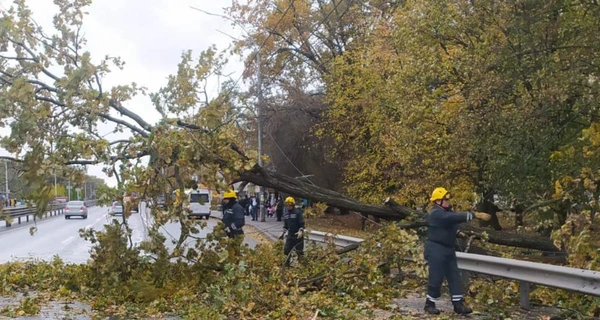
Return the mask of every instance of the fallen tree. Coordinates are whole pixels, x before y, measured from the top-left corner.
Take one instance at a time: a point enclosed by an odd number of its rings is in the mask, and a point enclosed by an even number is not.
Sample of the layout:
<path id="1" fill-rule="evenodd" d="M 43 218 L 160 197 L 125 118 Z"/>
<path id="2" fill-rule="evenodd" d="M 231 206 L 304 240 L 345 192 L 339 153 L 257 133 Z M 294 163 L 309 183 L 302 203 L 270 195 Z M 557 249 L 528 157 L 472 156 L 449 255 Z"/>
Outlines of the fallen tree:
<path id="1" fill-rule="evenodd" d="M 338 192 L 307 183 L 285 175 L 256 166 L 250 171 L 241 173 L 238 181 L 245 181 L 266 187 L 272 188 L 297 196 L 309 199 L 318 202 L 327 203 L 333 206 L 390 220 L 402 220 L 414 214 L 421 214 L 420 212 L 403 206 L 398 206 L 392 207 L 362 203 Z"/>
<path id="2" fill-rule="evenodd" d="M 309 199 L 313 201 L 327 203 L 337 207 L 383 219 L 399 221 L 411 217 L 417 218 L 418 222 L 405 223 L 404 227 L 409 228 L 427 227 L 427 223 L 423 219 L 425 213 L 400 205 L 389 198 L 385 200 L 385 205 L 375 205 L 362 203 L 340 193 L 295 179 L 279 173 L 256 166 L 250 171 L 241 173 L 238 181 L 250 182 L 265 187 L 273 188 L 293 195 Z M 490 243 L 507 246 L 554 252 L 560 251 L 550 239 L 537 235 L 499 231 L 491 229 L 478 228 L 470 224 L 462 224 L 461 230 L 469 234 L 484 239 Z"/>

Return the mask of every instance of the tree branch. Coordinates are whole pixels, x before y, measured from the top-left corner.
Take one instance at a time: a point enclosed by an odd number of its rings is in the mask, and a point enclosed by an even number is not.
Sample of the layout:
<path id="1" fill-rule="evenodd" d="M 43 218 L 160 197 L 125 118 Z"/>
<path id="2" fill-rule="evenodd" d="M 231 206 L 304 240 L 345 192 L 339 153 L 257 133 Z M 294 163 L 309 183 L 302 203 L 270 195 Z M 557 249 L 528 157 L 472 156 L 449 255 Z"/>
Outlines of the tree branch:
<path id="1" fill-rule="evenodd" d="M 16 45 L 22 48 L 28 52 L 35 63 L 37 63 L 43 73 L 57 82 L 61 79 L 49 71 L 40 63 L 39 59 L 31 49 L 23 44 L 23 43 L 16 41 L 14 39 L 7 37 L 7 40 Z"/>
<path id="2" fill-rule="evenodd" d="M 137 114 L 119 104 L 116 100 L 111 99 L 109 102 L 109 106 L 110 106 L 117 111 L 126 116 L 130 118 L 140 125 L 142 128 L 148 132 L 152 131 L 152 127 L 149 123 L 144 120 Z M 146 134 L 145 137 L 147 136 Z"/>
<path id="3" fill-rule="evenodd" d="M 100 113 L 97 115 L 109 121 L 123 125 L 127 127 L 133 131 L 139 134 L 143 137 L 146 138 L 149 136 L 148 132 L 147 132 L 140 128 L 124 120 L 118 119 L 106 114 Z"/>
<path id="4" fill-rule="evenodd" d="M 297 179 L 265 169 L 256 165 L 251 172 L 244 172 L 240 174 L 240 178 L 233 182 L 244 181 L 248 181 L 266 187 L 274 188 L 287 193 L 299 196 L 319 202 L 327 203 L 336 207 L 373 215 L 378 217 L 396 220 L 401 220 L 416 212 L 415 210 L 406 207 L 400 206 L 393 208 L 362 203 L 340 193 L 314 185 L 306 183 Z"/>
<path id="5" fill-rule="evenodd" d="M 559 199 L 553 199 L 542 201 L 538 203 L 532 205 L 526 208 L 522 213 L 523 214 L 541 207 L 553 204 L 558 202 L 562 202 L 564 200 L 561 198 Z"/>
<path id="6" fill-rule="evenodd" d="M 145 156 L 149 156 L 151 152 L 145 151 L 141 151 L 134 155 L 128 155 L 110 156 L 109 158 L 111 162 L 115 162 L 119 160 L 130 160 L 137 159 L 141 158 Z M 104 161 L 100 160 L 96 159 L 97 160 L 76 160 L 68 161 L 63 164 L 68 165 L 94 165 L 102 163 Z"/>

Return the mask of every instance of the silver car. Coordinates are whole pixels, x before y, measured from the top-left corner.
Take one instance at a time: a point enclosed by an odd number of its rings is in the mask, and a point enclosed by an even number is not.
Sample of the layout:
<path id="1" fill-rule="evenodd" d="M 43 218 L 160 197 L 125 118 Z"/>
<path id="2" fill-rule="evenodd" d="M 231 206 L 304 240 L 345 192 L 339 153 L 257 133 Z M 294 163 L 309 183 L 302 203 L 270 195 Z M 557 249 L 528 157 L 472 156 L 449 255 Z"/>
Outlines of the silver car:
<path id="1" fill-rule="evenodd" d="M 73 216 L 79 216 L 83 218 L 83 219 L 87 219 L 88 215 L 88 209 L 83 201 L 68 201 L 64 209 L 65 217 L 65 219 L 70 219 L 72 215 Z"/>
<path id="2" fill-rule="evenodd" d="M 123 206 L 118 201 L 114 201 L 112 206 L 110 210 L 110 212 L 114 215 L 122 215 L 123 213 Z"/>

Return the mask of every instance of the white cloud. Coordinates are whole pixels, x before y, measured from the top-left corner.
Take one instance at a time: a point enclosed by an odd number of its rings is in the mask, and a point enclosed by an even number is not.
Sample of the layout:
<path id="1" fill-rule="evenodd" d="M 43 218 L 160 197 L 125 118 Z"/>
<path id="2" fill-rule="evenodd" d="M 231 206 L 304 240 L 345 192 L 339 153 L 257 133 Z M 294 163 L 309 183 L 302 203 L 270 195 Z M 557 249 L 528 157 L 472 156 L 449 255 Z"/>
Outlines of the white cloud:
<path id="1" fill-rule="evenodd" d="M 139 0 L 96 0 L 88 9 L 89 14 L 84 21 L 84 34 L 88 41 L 86 49 L 91 52 L 93 58 L 97 61 L 106 55 L 119 56 L 126 62 L 124 71 L 114 70 L 103 82 L 104 87 L 135 82 L 153 92 L 157 90 L 166 83 L 166 77 L 175 72 L 182 52 L 189 49 L 198 54 L 214 43 L 220 49 L 226 49 L 231 39 L 216 30 L 235 36 L 240 34 L 239 30 L 234 30 L 230 22 L 218 17 L 210 16 L 190 8 L 192 6 L 214 13 L 222 14 L 223 8 L 231 4 L 230 0 L 192 0 L 188 1 L 174 0 L 153 0 L 149 1 Z M 34 19 L 50 33 L 52 17 L 57 9 L 49 0 L 28 0 L 27 4 L 34 13 Z M 149 122 L 154 123 L 159 119 L 159 115 L 154 109 L 147 97 L 139 96 L 124 104 Z M 225 73 L 234 72 L 232 78 L 240 77 L 243 66 L 238 58 L 232 60 Z M 89 166 L 88 173 L 105 179 L 109 185 L 116 185 L 114 178 L 108 178 L 102 171 L 100 166 Z M 101 128 L 104 133 L 110 133 L 114 127 L 107 125 Z M 7 8 L 10 3 L 5 0 L 0 0 L 0 8 Z M 110 138 L 126 138 L 124 134 L 115 135 L 111 133 Z M 209 88 L 217 88 L 216 78 Z M 7 155 L 6 151 L 0 149 L 0 154 Z M 7 135 L 8 131 L 2 130 L 0 134 Z M 213 97 L 217 91 L 212 91 Z"/>

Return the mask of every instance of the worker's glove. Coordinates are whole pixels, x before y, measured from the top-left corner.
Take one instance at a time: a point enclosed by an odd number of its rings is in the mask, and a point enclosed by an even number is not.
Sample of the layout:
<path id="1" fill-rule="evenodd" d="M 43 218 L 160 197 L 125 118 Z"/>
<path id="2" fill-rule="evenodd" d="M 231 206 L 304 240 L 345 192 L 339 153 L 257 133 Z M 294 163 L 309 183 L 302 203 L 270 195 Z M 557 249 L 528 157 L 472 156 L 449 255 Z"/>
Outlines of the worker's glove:
<path id="1" fill-rule="evenodd" d="M 280 240 L 284 238 L 288 231 L 287 229 L 283 229 L 283 231 L 280 237 L 279 238 Z"/>
<path id="2" fill-rule="evenodd" d="M 237 230 L 237 226 L 236 228 L 235 223 L 232 223 L 230 228 L 233 230 Z"/>
<path id="3" fill-rule="evenodd" d="M 482 220 L 487 221 L 489 221 L 492 217 L 491 215 L 483 212 L 474 212 L 475 217 Z"/>
<path id="4" fill-rule="evenodd" d="M 457 231 L 457 237 L 461 238 L 465 238 L 467 237 L 466 234 L 460 231 Z"/>
<path id="5" fill-rule="evenodd" d="M 297 239 L 299 239 L 303 238 L 304 233 L 304 229 L 301 228 L 295 235 L 297 236 Z"/>
<path id="6" fill-rule="evenodd" d="M 231 229 L 228 227 L 227 227 L 224 229 L 227 234 L 231 233 Z"/>

